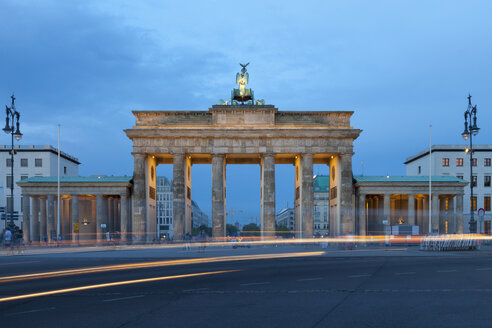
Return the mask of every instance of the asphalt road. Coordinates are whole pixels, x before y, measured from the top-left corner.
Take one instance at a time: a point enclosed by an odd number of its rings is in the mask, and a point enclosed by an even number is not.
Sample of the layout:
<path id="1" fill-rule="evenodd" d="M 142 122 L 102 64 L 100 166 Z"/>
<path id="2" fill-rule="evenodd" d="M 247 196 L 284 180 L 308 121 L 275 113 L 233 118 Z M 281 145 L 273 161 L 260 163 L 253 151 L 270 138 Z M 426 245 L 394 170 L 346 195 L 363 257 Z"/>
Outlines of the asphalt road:
<path id="1" fill-rule="evenodd" d="M 305 256 L 290 258 L 239 260 L 232 258 L 226 261 L 208 263 L 204 259 L 201 263 L 165 262 L 176 260 L 165 258 L 126 257 L 122 258 L 108 256 L 101 251 L 99 255 L 75 254 L 71 256 L 41 255 L 0 258 L 0 298 L 85 286 L 93 286 L 88 289 L 43 296 L 0 302 L 0 319 L 1 327 L 271 327 L 492 327 L 492 256 L 487 254 L 463 253 L 450 256 L 407 256 L 403 253 L 392 256 Z M 98 272 L 57 272 L 67 269 L 120 265 L 153 262 L 153 267 L 131 268 L 123 266 Z M 2 277 L 48 272 L 58 271 L 50 277 L 17 277 L 1 281 Z M 114 282 L 125 283 L 121 285 L 93 287 L 94 285 Z M 205 274 L 197 276 L 185 276 L 199 273 Z M 161 280 L 140 281 L 156 278 Z"/>

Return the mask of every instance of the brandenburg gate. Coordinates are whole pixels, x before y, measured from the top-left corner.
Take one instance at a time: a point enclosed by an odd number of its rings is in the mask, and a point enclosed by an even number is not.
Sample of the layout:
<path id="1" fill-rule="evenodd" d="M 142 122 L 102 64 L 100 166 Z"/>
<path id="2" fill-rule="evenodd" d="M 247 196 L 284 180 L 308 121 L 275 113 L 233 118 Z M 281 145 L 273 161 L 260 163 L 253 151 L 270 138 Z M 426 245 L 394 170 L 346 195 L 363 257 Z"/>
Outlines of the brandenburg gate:
<path id="1" fill-rule="evenodd" d="M 145 242 L 153 239 L 157 231 L 156 212 L 156 167 L 160 164 L 173 164 L 173 222 L 175 239 L 182 239 L 187 232 L 191 232 L 191 166 L 197 164 L 212 164 L 212 229 L 214 237 L 226 236 L 226 169 L 228 164 L 259 164 L 261 169 L 261 229 L 263 237 L 275 233 L 275 164 L 291 164 L 295 166 L 295 229 L 298 237 L 313 237 L 313 164 L 327 164 L 330 169 L 330 229 L 332 235 L 355 233 L 355 222 L 353 210 L 352 164 L 353 142 L 362 131 L 349 125 L 353 111 L 280 111 L 272 105 L 266 105 L 263 100 L 254 100 L 253 90 L 244 88 L 248 82 L 247 63 L 236 77 L 238 88 L 233 90 L 230 101 L 222 101 L 205 111 L 132 111 L 137 121 L 133 127 L 124 131 L 133 143 L 134 169 L 133 184 L 132 227 L 135 242 Z"/>

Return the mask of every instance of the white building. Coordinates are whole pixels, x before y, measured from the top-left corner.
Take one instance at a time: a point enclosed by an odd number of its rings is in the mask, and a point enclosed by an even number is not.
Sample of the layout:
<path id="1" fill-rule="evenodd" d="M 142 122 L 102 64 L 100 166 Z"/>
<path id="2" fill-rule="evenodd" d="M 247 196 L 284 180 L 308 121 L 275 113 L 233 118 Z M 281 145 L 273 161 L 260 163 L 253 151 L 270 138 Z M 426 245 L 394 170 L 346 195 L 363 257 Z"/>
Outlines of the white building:
<path id="1" fill-rule="evenodd" d="M 173 239 L 173 201 L 172 182 L 165 177 L 157 177 L 156 181 L 157 193 L 156 192 L 157 200 L 157 223 L 159 239 L 163 237 Z"/>
<path id="2" fill-rule="evenodd" d="M 314 198 L 314 234 L 324 235 L 329 232 L 329 176 L 320 175 L 316 175 L 313 182 Z"/>
<path id="3" fill-rule="evenodd" d="M 37 177 L 58 176 L 58 150 L 50 145 L 15 145 L 14 164 L 14 199 L 13 210 L 19 212 L 19 221 L 14 221 L 16 225 L 21 226 L 22 220 L 21 188 L 15 182 L 32 177 Z M 11 145 L 0 145 L 0 183 L 1 189 L 0 206 L 5 208 L 8 213 L 11 209 L 11 192 L 12 176 L 11 171 L 12 167 L 11 162 Z M 60 176 L 78 176 L 78 165 L 81 163 L 76 158 L 61 151 L 60 158 Z"/>
<path id="4" fill-rule="evenodd" d="M 173 194 L 172 181 L 165 177 L 161 177 L 157 177 L 156 183 L 157 187 L 157 223 L 159 238 L 173 239 Z M 202 225 L 209 226 L 209 218 L 199 207 L 197 203 L 192 200 L 192 227 L 197 228 Z"/>
<path id="5" fill-rule="evenodd" d="M 492 189 L 491 184 L 492 168 L 491 164 L 492 154 L 492 145 L 473 145 L 473 191 L 474 197 L 473 202 L 474 216 L 478 221 L 478 209 L 484 208 L 484 224 L 477 224 L 477 230 L 481 232 L 487 232 L 490 234 L 490 223 L 492 219 L 491 204 Z M 434 145 L 432 148 L 432 175 L 449 176 L 454 176 L 469 181 L 470 179 L 470 158 L 465 145 Z M 407 176 L 429 176 L 429 148 L 418 153 L 407 158 L 405 162 Z M 464 227 L 465 232 L 469 232 L 469 224 L 471 203 L 470 198 L 470 188 L 466 187 L 463 199 Z"/>
<path id="6" fill-rule="evenodd" d="M 277 226 L 286 226 L 289 230 L 294 231 L 295 227 L 294 210 L 294 208 L 285 208 L 280 211 L 280 212 L 276 214 L 276 220 Z"/>

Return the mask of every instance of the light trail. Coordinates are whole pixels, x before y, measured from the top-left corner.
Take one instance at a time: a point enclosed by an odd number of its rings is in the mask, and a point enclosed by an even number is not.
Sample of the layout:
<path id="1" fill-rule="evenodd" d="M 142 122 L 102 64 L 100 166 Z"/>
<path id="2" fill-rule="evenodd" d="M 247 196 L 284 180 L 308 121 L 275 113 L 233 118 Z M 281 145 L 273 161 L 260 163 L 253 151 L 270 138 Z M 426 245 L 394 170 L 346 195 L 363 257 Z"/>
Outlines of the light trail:
<path id="1" fill-rule="evenodd" d="M 97 267 L 92 267 L 55 271 L 10 276 L 0 277 L 0 283 L 4 283 L 18 281 L 26 280 L 47 278 L 64 276 L 82 274 L 94 273 L 112 271 L 136 269 L 171 266 L 196 264 L 251 260 L 271 259 L 313 256 L 319 256 L 324 254 L 325 252 L 319 251 L 317 252 L 299 252 L 293 253 L 271 254 L 246 255 L 202 258 L 188 259 L 149 262 L 125 264 L 103 266 Z"/>
<path id="2" fill-rule="evenodd" d="M 0 298 L 0 302 L 4 302 L 23 299 L 30 298 L 53 295 L 58 294 L 67 293 L 79 291 L 102 288 L 125 285 L 158 281 L 174 279 L 193 277 L 225 273 L 241 271 L 239 270 L 225 270 L 223 271 L 218 271 L 197 273 L 169 276 L 131 280 L 99 284 L 83 286 L 63 289 L 27 294 L 14 296 L 2 298 Z"/>

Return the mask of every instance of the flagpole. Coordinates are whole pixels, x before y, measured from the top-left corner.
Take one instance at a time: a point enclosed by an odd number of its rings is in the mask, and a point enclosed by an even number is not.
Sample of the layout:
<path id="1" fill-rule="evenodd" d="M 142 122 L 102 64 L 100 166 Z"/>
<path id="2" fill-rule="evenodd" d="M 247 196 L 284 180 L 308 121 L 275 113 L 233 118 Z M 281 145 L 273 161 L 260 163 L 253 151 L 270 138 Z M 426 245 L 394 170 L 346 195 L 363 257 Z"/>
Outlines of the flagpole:
<path id="1" fill-rule="evenodd" d="M 57 238 L 60 234 L 61 236 L 60 221 L 60 194 L 60 124 L 58 124 L 58 167 L 57 186 L 57 192 L 58 196 L 57 207 Z"/>
<path id="2" fill-rule="evenodd" d="M 430 131 L 429 154 L 429 221 L 428 234 L 432 233 L 432 155 L 432 125 L 429 126 Z"/>

